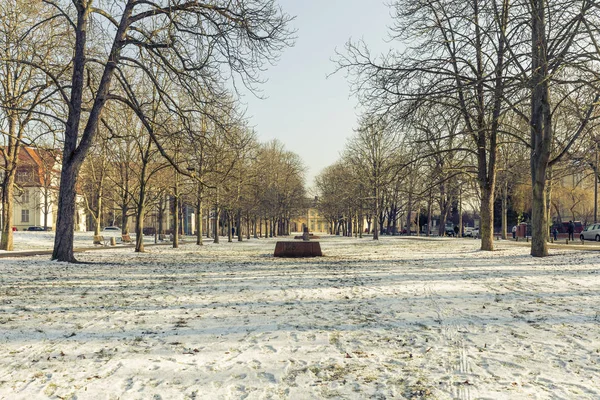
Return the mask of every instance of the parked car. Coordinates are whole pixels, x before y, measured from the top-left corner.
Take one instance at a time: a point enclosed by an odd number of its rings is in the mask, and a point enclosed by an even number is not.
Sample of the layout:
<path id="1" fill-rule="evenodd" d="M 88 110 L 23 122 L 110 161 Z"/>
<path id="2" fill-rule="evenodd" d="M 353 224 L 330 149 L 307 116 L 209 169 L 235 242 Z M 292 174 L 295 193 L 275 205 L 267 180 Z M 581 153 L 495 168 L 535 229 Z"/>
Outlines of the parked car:
<path id="1" fill-rule="evenodd" d="M 143 230 L 143 235 L 155 235 L 156 231 L 156 228 L 154 227 L 144 227 Z"/>
<path id="2" fill-rule="evenodd" d="M 451 223 L 447 223 L 445 226 L 445 234 L 448 236 L 455 236 L 454 226 L 455 225 Z"/>
<path id="3" fill-rule="evenodd" d="M 468 237 L 473 237 L 477 235 L 473 233 L 476 231 L 478 235 L 479 229 L 480 228 L 468 227 L 468 226 L 463 228 L 463 236 Z"/>
<path id="4" fill-rule="evenodd" d="M 107 226 L 109 227 L 104 227 L 102 230 L 102 232 L 121 232 L 121 229 L 119 227 L 113 226 Z"/>
<path id="5" fill-rule="evenodd" d="M 594 224 L 587 226 L 580 234 L 580 239 L 583 240 L 596 240 L 594 241 L 600 242 L 600 224 Z"/>
<path id="6" fill-rule="evenodd" d="M 45 229 L 43 227 L 39 226 L 31 226 L 27 228 L 27 231 L 45 231 Z"/>

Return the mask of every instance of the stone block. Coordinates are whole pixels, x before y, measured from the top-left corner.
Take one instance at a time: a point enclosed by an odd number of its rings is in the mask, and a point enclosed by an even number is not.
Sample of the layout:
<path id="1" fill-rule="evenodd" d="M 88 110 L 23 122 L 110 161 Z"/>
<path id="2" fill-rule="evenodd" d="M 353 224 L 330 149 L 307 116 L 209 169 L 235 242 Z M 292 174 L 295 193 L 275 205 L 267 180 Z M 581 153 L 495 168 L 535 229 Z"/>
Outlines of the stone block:
<path id="1" fill-rule="evenodd" d="M 280 241 L 276 243 L 274 255 L 276 257 L 318 257 L 322 256 L 322 254 L 319 242 L 313 242 L 307 241 L 299 242 L 295 242 L 287 241 L 289 242 Z"/>

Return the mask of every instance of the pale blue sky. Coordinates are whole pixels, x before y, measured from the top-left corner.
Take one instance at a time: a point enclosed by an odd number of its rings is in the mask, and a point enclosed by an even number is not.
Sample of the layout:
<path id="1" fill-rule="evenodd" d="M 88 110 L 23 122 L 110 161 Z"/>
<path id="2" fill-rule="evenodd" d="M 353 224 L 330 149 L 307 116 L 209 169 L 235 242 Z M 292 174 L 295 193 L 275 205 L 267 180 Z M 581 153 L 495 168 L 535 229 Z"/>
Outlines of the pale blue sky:
<path id="1" fill-rule="evenodd" d="M 353 134 L 357 118 L 356 100 L 349 97 L 349 86 L 343 73 L 327 78 L 328 74 L 334 71 L 335 65 L 330 59 L 334 57 L 336 48 L 341 51 L 348 40 L 364 39 L 375 54 L 383 52 L 393 44 L 386 43 L 388 28 L 391 22 L 388 8 L 382 0 L 280 0 L 279 3 L 286 13 L 297 16 L 292 25 L 297 31 L 297 39 L 294 47 L 285 50 L 278 64 L 270 68 L 264 75 L 269 81 L 261 87 L 262 95 L 268 98 L 261 100 L 248 95 L 242 100 L 247 104 L 250 123 L 255 128 L 260 140 L 264 142 L 276 138 L 285 144 L 286 148 L 299 154 L 307 166 L 307 184 L 311 186 L 314 178 L 322 169 L 336 161 L 345 144 L 347 138 Z"/>

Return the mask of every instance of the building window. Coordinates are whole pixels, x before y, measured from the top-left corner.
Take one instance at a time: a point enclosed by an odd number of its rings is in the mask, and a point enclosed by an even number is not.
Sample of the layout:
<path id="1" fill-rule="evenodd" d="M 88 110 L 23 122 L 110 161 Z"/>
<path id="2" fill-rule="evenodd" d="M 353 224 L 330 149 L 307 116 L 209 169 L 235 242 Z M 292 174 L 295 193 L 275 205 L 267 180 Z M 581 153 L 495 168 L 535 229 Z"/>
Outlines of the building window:
<path id="1" fill-rule="evenodd" d="M 29 182 L 29 172 L 26 170 L 20 170 L 22 171 L 18 171 L 16 177 L 16 181 L 20 183 L 25 183 Z"/>
<path id="2" fill-rule="evenodd" d="M 21 210 L 21 222 L 29 222 L 29 210 Z"/>
<path id="3" fill-rule="evenodd" d="M 29 203 L 29 192 L 26 188 L 23 192 L 22 197 L 22 202 L 26 204 L 27 203 Z"/>

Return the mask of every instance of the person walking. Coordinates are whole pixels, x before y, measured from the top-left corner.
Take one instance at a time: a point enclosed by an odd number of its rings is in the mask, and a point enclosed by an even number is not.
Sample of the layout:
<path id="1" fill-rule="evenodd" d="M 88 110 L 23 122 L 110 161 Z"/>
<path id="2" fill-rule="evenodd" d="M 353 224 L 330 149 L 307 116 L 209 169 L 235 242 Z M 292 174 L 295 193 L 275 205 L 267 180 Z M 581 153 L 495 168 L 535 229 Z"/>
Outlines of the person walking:
<path id="1" fill-rule="evenodd" d="M 558 230 L 557 227 L 554 227 L 553 230 L 553 235 L 554 241 L 557 241 L 558 234 Z"/>
<path id="2" fill-rule="evenodd" d="M 516 239 L 517 226 L 516 225 L 512 227 L 512 238 L 515 239 Z"/>
<path id="3" fill-rule="evenodd" d="M 575 226 L 573 222 L 573 221 L 570 220 L 568 226 L 568 240 L 574 240 L 574 232 Z"/>

